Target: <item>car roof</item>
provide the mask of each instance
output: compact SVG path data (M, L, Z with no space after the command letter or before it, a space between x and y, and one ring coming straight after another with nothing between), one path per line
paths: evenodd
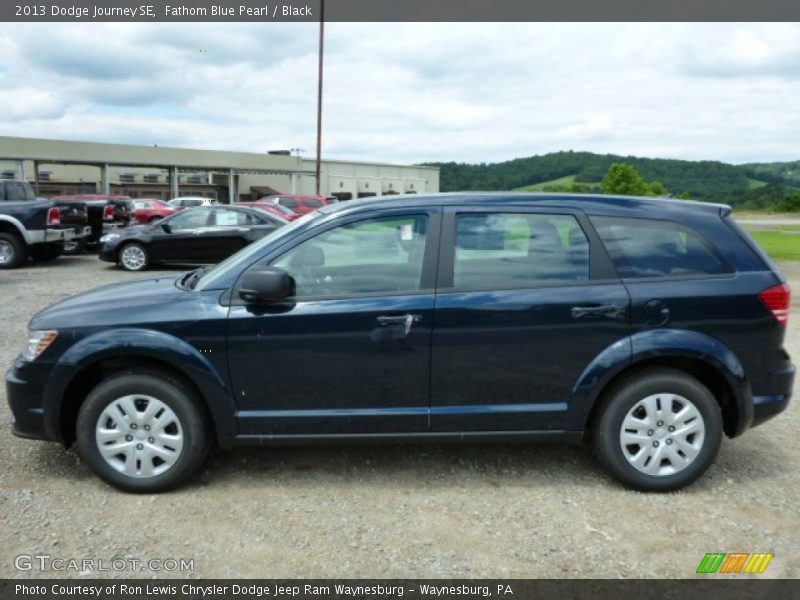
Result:
M714 215L725 214L732 209L728 205L660 197L649 197L591 194L533 193L513 192L457 192L453 193L423 194L412 194L371 197L330 204L320 208L319 212L326 214L355 211L429 206L521 206L580 210L592 215L622 215L632 217L654 217L675 218L676 213L712 214Z

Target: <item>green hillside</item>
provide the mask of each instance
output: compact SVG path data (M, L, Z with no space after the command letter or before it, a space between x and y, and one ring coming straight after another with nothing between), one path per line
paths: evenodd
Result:
M594 191L599 185L612 163L626 163L634 166L646 181L660 181L672 196L690 197L701 200L726 203L758 210L772 208L796 187L800 188L800 161L789 163L756 163L744 165L734 165L717 161L694 161L671 159L655 159L585 152L565 151L495 163L426 163L440 168L440 190L445 191L496 190L542 191L567 190Z

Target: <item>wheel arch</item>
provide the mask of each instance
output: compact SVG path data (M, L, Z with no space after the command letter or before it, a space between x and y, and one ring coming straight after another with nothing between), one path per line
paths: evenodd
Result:
M606 393L621 378L633 372L653 367L668 367L684 372L694 377L710 390L719 404L722 412L724 433L729 437L737 437L749 427L753 417L752 396L742 365L733 352L718 340L702 333L685 330L660 329L640 332L628 338L630 353L625 361L620 350L607 349L586 369L573 389L573 395L580 421L578 425L581 430L587 431L591 428Z
M151 330L115 330L86 338L68 350L54 367L45 390L45 426L52 438L69 445L74 441L76 418L81 405L92 388L113 374L133 370L158 371L176 379L193 392L201 407L206 413L218 439L230 438L236 434L235 412L236 408L226 379L215 366L185 341L165 333Z

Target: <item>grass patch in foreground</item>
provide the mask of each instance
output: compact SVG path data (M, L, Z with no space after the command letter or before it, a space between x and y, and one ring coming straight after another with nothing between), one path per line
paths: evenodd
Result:
M800 234L786 231L774 230L770 231L751 231L750 234L755 240L767 253L772 259L779 260L800 260Z

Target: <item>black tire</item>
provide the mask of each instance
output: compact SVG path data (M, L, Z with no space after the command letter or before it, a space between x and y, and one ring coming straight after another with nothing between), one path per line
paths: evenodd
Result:
M155 493L175 488L184 482L198 470L207 456L211 445L210 426L205 413L194 394L181 382L164 373L156 371L130 371L111 376L104 380L93 389L80 408L76 425L76 435L79 452L99 477L121 490L137 493ZM129 475L118 470L103 457L96 439L96 427L103 412L113 401L128 395L140 395L155 398L168 407L177 418L179 429L183 437L183 444L175 462L161 473L146 477ZM118 428L125 428L121 422Z
M34 261L41 262L47 262L52 261L59 257L63 252L63 246L59 243L55 244L50 244L38 245L31 247L30 256Z
M146 247L137 242L130 242L121 246L118 251L118 265L123 269L128 271L137 272L143 271L148 269L151 263L149 253ZM130 262L125 260L125 253L127 249L131 249L135 248L142 252L143 261L138 267L133 267Z
M87 242L86 238L81 238L76 240L65 242L63 252L64 255L80 255L85 253L87 246Z
M613 476L627 487L641 491L663 492L677 490L690 484L702 475L714 461L720 447L723 431L723 424L720 406L709 390L696 379L681 371L667 368L649 368L622 377L604 396L590 433L592 446L600 461ZM650 396L669 393L690 401L701 415L705 431L699 450L693 460L676 472L660 475L644 473L632 465L625 456L625 452L633 454L641 450L654 451L648 446L652 438L654 447L664 444L674 444L670 452L682 451L678 440L670 439L673 434L666 433L667 427L662 425L649 430L641 435L653 436L642 447L635 444L626 446L627 450L623 450L621 437L623 421L631 410L641 401ZM670 468L671 461L666 457L659 460L659 464Z
M163 217L157 216L153 216L148 222L148 224L153 224L163 219Z
M24 240L18 235L4 232L0 232L0 249L4 250L0 254L0 269L13 269L18 267L26 261L28 257L28 248Z

